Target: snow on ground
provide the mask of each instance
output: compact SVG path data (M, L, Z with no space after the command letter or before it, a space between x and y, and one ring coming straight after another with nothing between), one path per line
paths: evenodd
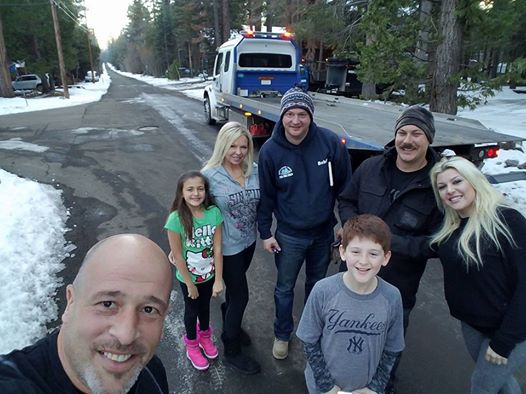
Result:
M61 96L50 97L42 96L27 98L27 99L22 96L18 96L14 98L0 98L0 115L10 114L51 109L78 105L96 101L99 101L106 92L111 82L111 80L104 67L104 73L100 75L99 81L94 83L87 83L83 82L69 87L69 92L70 98L66 99ZM56 91L62 91L60 88Z
M464 109L458 112L458 116L474 119L478 120L487 127L501 133L517 136L526 139L526 94L518 94L508 87L503 87L501 91L496 91L496 96L488 98L487 104L478 106L475 110Z
M62 202L61 191L54 187L23 179L0 169L0 269L0 354L25 346L46 333L45 324L57 318L57 308L53 300L57 289L61 284L58 274L63 267L62 262L76 246L68 244L64 237L68 212ZM487 127L499 132L526 138L526 94L517 94L505 88L475 110L462 110L460 116L479 120ZM70 88L71 100L58 97L37 97L26 100L20 97L9 99L0 98L0 115L48 109L81 104L100 100L107 90L111 80L105 71L98 83L81 83L79 88ZM184 78L178 81L118 72L162 88L181 91L184 95L202 101L204 85L211 83L200 78ZM525 171L512 167L505 167L505 161L511 159L516 160L521 164L526 162L526 154L518 150L502 150L498 158L485 161L483 171L490 174L505 173L512 171ZM526 215L526 181L503 183L496 186L516 203L521 211ZM17 149L41 153L49 148L28 143L19 138L0 141L0 149ZM526 152L526 142L522 148ZM82 133L81 129L74 132Z
M25 346L46 333L46 323L57 318L57 307L53 299L61 282L57 275L64 267L62 261L74 249L74 245L68 245L64 237L67 230L65 225L68 214L61 201L62 192L49 185L45 185L24 179L0 169L0 245L0 354Z
M173 80L166 78L160 78L147 75L135 74L118 70L113 65L109 64L110 69L124 76L136 79L154 86L170 90L177 90L190 97L202 100L203 96L203 90L205 86L210 84L211 82L202 77L184 77L177 80Z

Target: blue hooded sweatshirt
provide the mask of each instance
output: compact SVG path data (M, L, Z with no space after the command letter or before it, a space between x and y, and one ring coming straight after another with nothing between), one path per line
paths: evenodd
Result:
M273 212L277 221L277 230L288 235L307 238L337 224L334 214L335 200L351 177L351 169L350 156L336 134L311 122L309 130L303 141L296 146L286 139L282 121L278 121L274 129L271 138L265 142L260 151L258 164L261 199L258 214L258 229L262 240L272 237L271 229ZM329 166L332 167L333 186L330 185Z

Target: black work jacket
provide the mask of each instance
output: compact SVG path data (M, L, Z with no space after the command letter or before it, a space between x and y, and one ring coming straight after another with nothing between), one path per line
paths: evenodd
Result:
M379 276L397 287L401 292L404 308L412 308L415 304L420 279L424 271L426 261L430 257L429 238L439 226L442 220L442 215L437 207L428 174L423 173L413 179L398 195L393 201L391 197L391 179L393 179L396 163L397 153L394 147L387 150L384 154L367 159L358 168L344 190L339 199L339 212L342 223L357 214L373 214L378 216L386 222L390 228L393 236L391 246L392 255L389 264L381 269ZM429 169L436 163L439 157L433 149L429 148L426 156Z

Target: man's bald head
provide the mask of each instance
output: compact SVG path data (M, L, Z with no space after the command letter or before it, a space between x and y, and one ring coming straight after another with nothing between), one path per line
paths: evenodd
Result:
M77 275L72 284L77 287L82 285L86 269L91 264L111 264L111 260L123 260L130 259L130 263L152 264L165 266L167 271L171 273L170 264L165 253L156 243L142 235L138 234L118 234L104 239L98 242L88 250ZM167 277L172 278L172 275L167 273Z

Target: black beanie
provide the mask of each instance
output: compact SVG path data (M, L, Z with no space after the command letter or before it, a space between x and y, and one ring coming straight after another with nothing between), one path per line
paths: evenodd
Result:
M314 105L313 101L309 94L304 91L298 87L293 87L286 92L283 96L281 100L280 113L281 118L284 114L284 113L291 109L296 108L304 109L310 116L311 120L313 119Z
M408 125L413 125L421 129L425 134L430 144L432 144L434 139L435 131L434 118L432 113L426 109L422 107L417 105L413 105L404 110L397 120L395 127L395 135L398 130L402 127Z

